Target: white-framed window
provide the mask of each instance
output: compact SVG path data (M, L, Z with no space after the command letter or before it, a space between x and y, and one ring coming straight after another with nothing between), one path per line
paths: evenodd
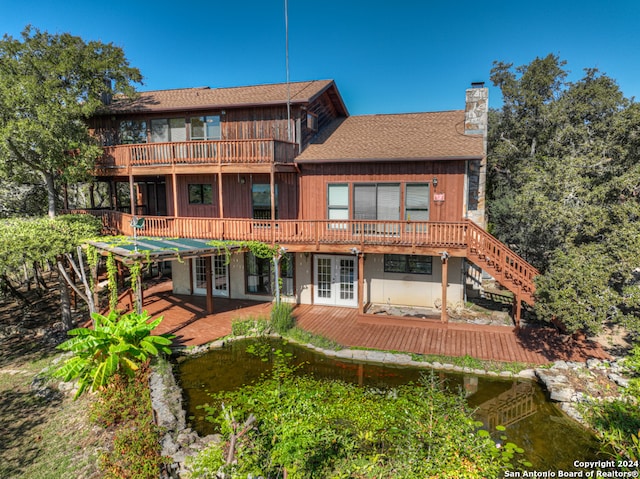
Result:
M158 142L179 142L186 141L186 135L185 118L172 118L168 119L151 119L151 142L157 143Z
M405 191L405 220L418 221L429 221L429 193L430 189L428 183L407 183Z
M191 127L191 140L221 140L221 134L220 115L211 115L209 116L193 117L190 119Z
M345 220L349 219L349 184L328 184L327 191L327 215L328 219ZM346 229L346 223L331 223L329 227L336 229Z
M354 205L353 218L356 220L400 220L400 184L373 184L358 184L354 185Z

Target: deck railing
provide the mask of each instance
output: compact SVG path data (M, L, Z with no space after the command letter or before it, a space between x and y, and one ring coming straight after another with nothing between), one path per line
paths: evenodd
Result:
M292 163L295 156L297 144L269 139L252 139L247 140L188 141L182 142L154 143L123 145L104 147L104 156L95 163L98 170L123 169L127 171L131 167L214 164L255 164Z
M245 241L252 240L285 245L316 245L340 244L361 248L372 246L426 247L464 250L466 257L493 275L502 284L531 305L535 288L534 278L539 274L536 269L498 240L470 220L455 222L373 221L341 220L294 220L228 219L186 217L144 216L144 228L138 235L156 237L169 237ZM101 216L105 230L115 234L133 235L132 215L112 210L75 210L76 213L88 213Z

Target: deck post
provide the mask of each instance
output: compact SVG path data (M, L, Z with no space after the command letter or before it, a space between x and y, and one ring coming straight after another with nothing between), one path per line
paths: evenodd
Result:
M178 188L177 183L177 176L175 170L175 165L174 168L172 172L172 177L173 209L174 209L173 214L174 217L179 217L178 205L177 188Z
M218 191L219 213L219 218L222 219L224 218L223 201L223 194L222 190L223 186L222 179L222 173L223 172L219 171L218 176Z
M449 255L446 251L441 254L442 272L442 294L441 317L441 323L448 323L447 300L448 273L448 259Z
M134 184L134 179L133 174L129 174L129 181L130 203L130 214L133 216L137 215L136 214L136 198Z
M212 266L212 256L206 256L205 259L206 290L206 309L208 314L214 314L213 295L213 288L212 279L213 275Z
M520 295L518 294L514 294L513 313L513 318L515 322L516 329L520 329L521 307L521 302Z
M364 302L363 298L364 294L364 253L361 252L358 256L358 288L357 292L358 296L358 310L359 314L364 314Z

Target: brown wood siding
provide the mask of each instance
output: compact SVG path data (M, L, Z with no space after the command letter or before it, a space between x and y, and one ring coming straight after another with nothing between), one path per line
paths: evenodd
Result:
M346 183L350 185L350 202L353 202L353 183L402 183L401 194L404 199L404 184L409 183L422 182L431 184L430 221L459 221L463 218L464 184L465 161L458 161L373 163L366 164L358 163L343 163L309 164L301 165L300 187L301 201L300 209L301 215L300 219L322 219L327 217L327 184L332 183ZM434 193L445 193L445 202L434 202ZM434 188L432 182L435 176L438 180L438 185ZM401 216L404 212L404 201L402 201Z
M225 218L249 218L253 217L252 200L252 184L270 184L270 178L269 174L223 174L223 194L224 214ZM278 219L297 219L297 177L295 173L276 173L275 180L278 191Z
M301 123L301 140L302 150L305 148L317 133L327 127L334 119L338 118L339 114L328 92L324 92L320 97L308 105L307 110L317 116L318 120L318 131L312 131L306 127L306 112L302 111L300 115Z
M178 206L181 217L218 217L218 183L216 175L208 174L203 175L181 175L177 176L178 194ZM212 187L212 204L207 205L195 204L189 204L188 184L210 184Z

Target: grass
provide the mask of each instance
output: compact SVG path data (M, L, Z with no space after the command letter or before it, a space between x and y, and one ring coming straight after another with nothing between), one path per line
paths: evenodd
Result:
M43 369L51 365L53 356L42 358L28 358L23 361L16 359L8 363L4 363L0 369L0 420L2 432L2 441L0 441L0 477L33 479L76 478L90 479L102 477L98 467L98 451L104 443L103 434L98 434L90 424L86 412L92 400L90 396L74 401L68 397L59 395L47 401L35 395L31 388L32 379Z

